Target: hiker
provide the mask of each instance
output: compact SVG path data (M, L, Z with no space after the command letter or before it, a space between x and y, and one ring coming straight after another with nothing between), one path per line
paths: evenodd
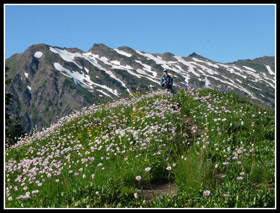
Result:
M172 92L170 93L174 94L174 91L172 89L173 84L173 80L171 76L169 75L168 74L167 70L164 70L163 72L163 76L161 77L160 84L162 88L167 89L165 90Z

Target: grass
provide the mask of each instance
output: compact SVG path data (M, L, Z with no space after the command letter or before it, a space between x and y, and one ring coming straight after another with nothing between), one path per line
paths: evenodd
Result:
M232 93L220 93L214 90L191 90L180 90L176 96L172 97L162 92L156 92L140 96L136 94L128 100L124 99L113 103L89 107L62 118L48 129L23 138L15 145L5 150L5 208L38 208L68 208L123 208L127 207L134 208L144 207L155 208L256 208L275 208L275 164L274 111L260 108L252 104L247 100ZM171 198L168 194L156 198L150 202L145 202L145 197L135 198L135 192L147 185L158 182L168 178L169 183L174 182L177 186L177 195ZM194 129L182 122L182 118L191 118L198 129ZM204 195L206 190L210 191L209 197ZM196 135L196 130L202 133ZM150 167L150 171L145 170ZM141 179L137 180L138 175Z

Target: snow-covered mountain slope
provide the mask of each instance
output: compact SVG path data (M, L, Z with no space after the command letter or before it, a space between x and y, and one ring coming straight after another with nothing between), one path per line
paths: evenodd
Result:
M12 85L6 90L13 94L16 100L13 108L18 107L17 113L23 116L29 130L35 126L41 127L55 121L55 118L60 117L76 109L104 101L104 99L114 100L127 97L137 91L142 92L160 88L160 79L165 68L173 78L175 88L190 87L204 87L227 91L232 90L251 98L256 102L267 107L274 107L275 91L275 57L264 57L253 60L242 60L227 64L212 61L194 53L187 57L177 56L171 53L156 54L148 53L126 47L121 47L114 49L101 44L95 44L89 51L85 52L76 48L62 48L43 44L30 46L23 54L16 54L5 61L10 70L6 78L13 78Z

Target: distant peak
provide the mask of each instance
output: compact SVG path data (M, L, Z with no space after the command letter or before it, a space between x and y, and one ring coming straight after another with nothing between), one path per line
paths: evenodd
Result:
M122 47L118 47L117 49L122 50L126 50L135 51L133 49L127 46L120 46Z
M105 44L101 43L97 44L98 43L94 43L93 47L107 47Z
M193 53L188 56L188 57L192 57L199 56L197 53L193 52Z
M168 56L176 56L174 54L169 52L165 52L164 54L163 52L163 55Z
M198 59L209 61L212 61L210 60L209 59L194 52L187 57L189 57L193 58L194 57Z
M88 51L95 52L104 51L108 51L109 49L109 51L112 49L102 43L96 44L98 43L94 43L94 44L90 50Z

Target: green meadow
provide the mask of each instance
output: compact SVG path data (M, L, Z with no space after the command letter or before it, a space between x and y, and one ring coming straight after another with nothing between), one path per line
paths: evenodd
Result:
M48 128L33 133L22 138L14 145L5 149L5 208L12 208L275 208L275 110L261 108L251 103L249 99L240 97L233 93L223 93L215 90L193 89L179 90L174 96L162 91L158 91L140 95L135 94L129 98L111 103L89 106L62 118ZM152 191L161 184L176 186L176 193L171 194L171 188L162 196L153 195L153 199L147 199L144 192L148 189Z

